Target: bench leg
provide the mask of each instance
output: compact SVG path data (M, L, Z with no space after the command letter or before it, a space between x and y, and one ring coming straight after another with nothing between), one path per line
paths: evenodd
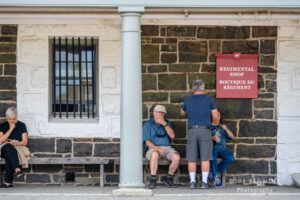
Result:
M104 184L104 166L102 163L100 166L100 187L103 188Z

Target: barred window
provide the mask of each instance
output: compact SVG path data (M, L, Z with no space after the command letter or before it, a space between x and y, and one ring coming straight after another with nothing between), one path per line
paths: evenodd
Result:
M76 118L89 117L95 118L96 114L96 74L97 46L98 40L94 38L65 38L58 37L50 39L52 51L51 57L52 67L52 116L55 118L60 118L64 117L69 118Z

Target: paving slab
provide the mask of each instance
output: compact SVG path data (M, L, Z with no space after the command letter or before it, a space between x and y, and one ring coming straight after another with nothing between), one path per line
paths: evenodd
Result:
M260 187L256 186L229 186L224 188L204 190L198 189L191 190L186 187L179 187L172 189L161 186L156 189L152 190L153 194L148 196L138 197L114 196L112 192L119 188L115 187L107 187L101 188L93 186L70 186L66 185L62 186L52 186L30 185L16 185L16 187L8 189L0 189L0 200L70 200L112 200L124 200L128 199L133 200L175 200L179 199L198 200L211 200L215 199L222 200L251 200L255 199L264 200L300 200L300 189L295 187L265 186Z

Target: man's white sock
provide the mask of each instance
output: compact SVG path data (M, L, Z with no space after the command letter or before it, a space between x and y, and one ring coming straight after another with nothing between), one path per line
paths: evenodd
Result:
M207 179L208 179L209 172L202 172L202 182L203 182L207 183Z
M190 180L191 184L193 182L196 182L196 172L189 172Z

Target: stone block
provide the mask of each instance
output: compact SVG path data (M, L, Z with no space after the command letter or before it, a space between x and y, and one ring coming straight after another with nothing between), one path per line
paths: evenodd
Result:
M235 138L232 140L227 141L227 144L239 144L243 143L250 144L254 144L254 139L247 139L239 138ZM232 148L232 153L234 149L233 145L231 145L233 149Z
M259 100L254 100L254 104L255 108L274 108L274 101Z
M105 141L107 140L100 138L102 139L98 138L93 139L91 138L75 138L74 137L73 142L93 142L91 141L95 142L99 142L99 139L101 141L105 140Z
M267 74L266 73L265 78L268 79L276 81L277 79L277 73L275 74Z
M276 146L274 145L237 145L236 152L236 157L239 158L271 158L275 156L276 152Z
M274 66L275 62L275 55L260 55L260 65L265 66Z
M93 145L88 143L74 143L73 146L73 153L74 157L88 157L92 156Z
M173 44L167 44L165 45L161 45L161 52L176 52L177 50L177 45Z
M209 57L209 62L216 62L216 59L215 54L210 54Z
M170 43L175 44L177 43L177 38L166 38L166 43Z
M215 99L215 102L217 107L220 111L222 113L222 117L225 119L247 119L252 118L252 104L251 99Z
M57 139L56 142L56 152L59 153L72 153L72 141L68 139Z
M244 41L223 41L222 48L222 53L227 54L231 54L235 52L240 52L244 54L257 54L258 52L258 41L254 40L248 41L242 40Z
M300 53L299 48L300 50L300 41L298 40L292 40L288 41L282 40L284 41L279 41L278 48L278 55L279 61L288 62L299 62L300 60Z
M202 64L201 71L202 72L210 72L208 73L216 72L216 64Z
M0 54L0 63L15 63L16 61L16 55L14 54Z
M116 88L117 84L117 69L114 67L103 67L102 69L101 78L101 82L103 86L103 87L107 88L112 89Z
M230 174L245 174L243 173L252 174L267 174L269 171L269 163L268 161L258 160L260 161L252 160L236 160L235 162L228 167L226 172Z
M276 37L277 35L277 28L279 27L275 26L253 26L252 29L252 37Z
M95 144L94 155L96 157L119 157L120 155L120 144L110 143L112 144Z
M29 138L28 141L28 147L32 153L39 152L55 152L55 139L53 138L38 138L40 139L34 138Z
M166 36L166 28L160 28L160 36Z
M235 136L236 136L237 130L237 122L235 121L229 121L223 120L223 123L226 124L227 127L232 131ZM223 118L223 115L222 116Z
M6 113L5 115L7 109L10 107L16 107L16 104L14 103L0 103L0 117L4 117L2 118L6 117Z
M3 25L1 31L2 35L17 35L17 31L18 27L15 25Z
M164 92L145 92L142 94L142 98L144 102L151 102L164 101L168 101L168 93Z
M241 137L276 137L277 133L277 123L272 121L247 121L241 120L240 123L239 132L238 136Z
M200 73L198 74L189 74L188 77L189 75L188 81L189 79L189 87L192 88L192 83L194 80L201 79L204 81L205 85L205 89L215 89L216 87L216 75L214 74L204 73Z
M62 156L62 154L54 153L34 153L34 157L35 156L39 158L43 158L54 157L61 158Z
M0 91L0 100L5 100L16 101L16 92L14 91L10 91L8 92L4 91Z
M218 40L210 40L209 43L209 52L220 52L221 51L221 47L220 49L221 45L221 42Z
M100 165L92 164L85 164L84 167L84 171L87 172L100 172ZM103 166L106 167L106 165Z
M159 45L142 45L141 48L142 63L158 63L159 61Z
M47 174L27 174L26 177L26 183L50 183L51 181L50 176Z
M265 83L264 85L264 79L262 75L258 75L258 88L264 88Z
M258 119L273 119L273 110L265 110L259 111L255 110L254 113L255 118Z
M183 103L184 99L192 95L192 93L180 92L171 92L170 95L170 99L171 103Z
M274 98L274 94L272 93L258 93L258 98L263 98L261 99L268 98Z
M181 145L175 144L171 146L180 154L181 158L185 158L186 156L186 145Z
M118 184L119 182L119 175L105 175L105 182L108 183L113 183Z
M293 89L298 90L300 89L300 79L299 81L300 77L300 67L298 67L294 69L292 73L292 78L291 83L293 84L291 84Z
M175 138L186 138L187 130L187 123L182 121L172 121L171 123L174 131L175 133Z
M29 117L36 116L40 116L45 114L45 105L43 104L47 103L44 101L45 97L43 93L22 93L22 108L23 116Z
M150 90L155 90L157 89L156 84L156 75L150 74L143 74L142 77L142 89L143 91Z
M1 44L0 47L0 52L2 53L5 52L3 53L8 52L16 52L16 44Z
M51 173L55 173L59 172L63 169L62 165L32 165L32 168L33 172L40 172Z
M278 107L278 112L280 117L288 117L299 118L300 116L300 107L294 105L299 105L300 97L296 96L282 96L284 97L280 97L280 103Z
M141 28L141 36L158 36L159 32L159 26L155 25L142 25Z
M102 94L102 112L106 114L115 115L119 115L120 113L120 95L118 94Z
M191 37L195 37L196 35L196 27L194 26L172 26L167 28L167 36L178 36Z
M271 174L277 174L277 162L275 161L271 161L270 164L270 168Z
M277 144L277 139L262 139L256 138L256 139L255 143L258 144Z
M12 90L16 89L16 78L14 77L1 77L0 80L0 89L6 90L9 89L7 90Z
M207 59L207 42L205 41L183 41L179 42L179 61L182 62L205 62Z
M276 43L275 40L261 40L260 47L260 53L263 54L274 54L275 52L275 47Z
M250 27L248 26L224 26L210 27L204 26L206 27L200 27L198 28L197 37L203 39L201 38L214 39L242 39L249 38L250 36Z
M258 73L277 73L277 70L272 67L260 67L259 65L258 69Z
M277 82L275 81L268 81L267 79L266 84L266 88L268 92L277 92Z
M184 74L159 74L158 77L158 86L159 90L186 90L186 75Z
M4 75L16 75L16 65L5 65L4 71Z
M142 105L143 119L147 119L148 117L148 107L144 104L142 104Z
M161 54L161 62L164 63L173 63L177 61L177 54L171 53L165 53Z
M165 72L167 71L167 65L149 65L148 68L148 72L150 73Z
M198 64L170 64L169 67L169 71L172 72L199 72L200 65Z
M158 43L157 44L165 43L164 42L164 38L152 38L152 42L151 40L152 44Z
M17 41L17 37L12 37L0 36L0 42L16 42Z

